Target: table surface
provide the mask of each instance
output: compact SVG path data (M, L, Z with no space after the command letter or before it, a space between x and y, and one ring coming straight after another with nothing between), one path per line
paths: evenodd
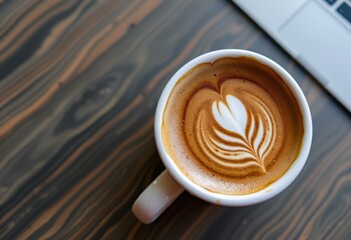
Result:
M240 10L228 0L163 1L159 0L80 0L62 1L52 0L39 1L0 0L0 239L141 239L202 239L298 239L351 239L351 115L312 77ZM305 167L295 182L279 196L260 204L247 207L233 208L211 205L184 192L158 220L150 225L141 224L132 214L131 207L137 197L164 168L155 148L153 129L155 107L164 86L177 69L189 60L205 52L225 48L236 48L252 50L270 57L290 72L305 93L313 115L314 133L310 156Z

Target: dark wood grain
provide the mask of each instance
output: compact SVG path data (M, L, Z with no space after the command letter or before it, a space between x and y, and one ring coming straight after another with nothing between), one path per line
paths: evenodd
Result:
M1 0L0 8L0 239L249 239L351 239L351 115L307 73L249 19L229 1L221 0L168 1L158 0L73 0L69 1L47 0ZM306 166L296 181L280 195L266 202L251 207L231 208L212 205L185 193L152 225L143 225L131 214L131 206L138 195L164 168L156 150L153 133L153 122L156 103L167 81L177 69L189 60L205 52L225 48L240 48L259 52L275 60L293 75L306 95L313 115L314 129L313 146Z

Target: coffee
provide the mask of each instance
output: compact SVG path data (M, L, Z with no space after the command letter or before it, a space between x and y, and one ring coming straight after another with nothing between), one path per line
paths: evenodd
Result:
M250 57L228 58L219 59L213 63L205 63L197 65L180 78L170 94L163 114L162 129L162 140L168 154L187 177L198 185L210 191L225 194L246 194L259 191L278 179L286 172L299 155L304 131L302 115L296 99L291 91L278 74L270 68Z

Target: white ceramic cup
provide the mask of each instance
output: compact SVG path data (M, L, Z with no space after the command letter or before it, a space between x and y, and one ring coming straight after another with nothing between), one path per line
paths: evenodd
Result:
M290 185L298 175L302 169L307 159L310 150L312 139L312 122L311 115L306 98L297 83L289 73L276 63L268 58L259 54L249 51L234 49L225 49L206 53L190 61L177 71L166 85L158 102L156 111L154 129L157 148L160 156L166 168L162 174L147 187L134 203L132 210L136 217L144 223L150 223L158 217L184 190L201 199L214 204L233 207L250 205L262 202L276 196ZM257 192L241 195L229 195L211 192L193 182L186 176L180 170L165 149L161 135L161 128L163 119L163 115L168 98L178 80L191 69L199 64L207 62L212 62L224 57L240 57L245 56L251 57L269 67L279 74L292 91L297 100L303 117L304 131L300 154L285 174L277 180L265 188Z

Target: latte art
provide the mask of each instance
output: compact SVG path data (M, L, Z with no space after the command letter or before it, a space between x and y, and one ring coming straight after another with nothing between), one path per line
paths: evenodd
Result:
M192 69L179 80L169 96L163 116L162 129L162 138L166 151L181 171L192 181L198 185L211 191L226 194L245 194L254 192L262 189L282 176L289 168L299 154L301 144L304 131L301 113L295 98L282 79L274 71L251 58L242 57L240 58L222 58L213 63L201 64Z
M281 123L282 119L277 111L270 110L275 103L270 96L255 84L245 80L234 78L226 78L225 81L221 81L219 85L215 86L207 85L195 90L189 95L183 118L184 127L183 132L185 138L192 153L204 165L213 172L226 176L233 177L243 177L266 173L267 169L272 162L274 154L272 144L281 145L281 139L277 139L276 129ZM270 104L272 106L267 106L266 102ZM193 114L197 112L200 114Z
M239 169L256 167L263 172L266 172L265 167L265 158L272 147L272 142L274 142L274 123L271 118L271 114L263 102L258 101L263 114L262 116L258 115L256 116L252 111L247 109L240 100L231 95L227 95L225 104L221 101L215 101L212 105L212 113L217 125L212 126L216 136L210 136L206 130L204 118L204 112L200 113L198 120L196 135L198 140L201 144L201 146L211 159L217 164L229 169Z

